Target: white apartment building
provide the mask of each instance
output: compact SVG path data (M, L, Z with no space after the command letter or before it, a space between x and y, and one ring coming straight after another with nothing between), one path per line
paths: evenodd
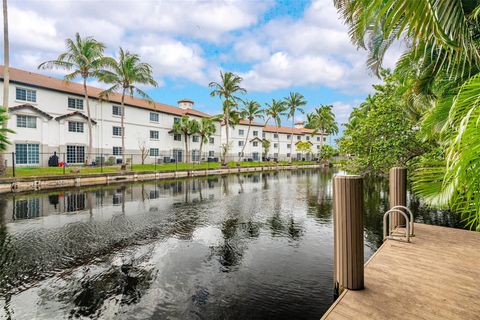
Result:
M315 158L320 150L322 144L326 144L327 136L318 132L314 134L314 130L303 127L304 122L296 122L295 128L280 126L280 127L253 122L247 139L249 121L242 119L239 124L229 128L230 157L238 157L244 160L258 161L265 157L270 159L289 160L292 158L297 160ZM301 141L308 141L312 146L312 154L303 154L297 151L296 144ZM271 144L265 156L262 144L262 140L268 140ZM222 143L225 143L226 131L225 126L222 124ZM240 154L245 143L245 148L243 152L243 156ZM291 138L293 133L293 147Z
M7 152L15 152L16 165L46 165L50 156L55 152L65 156L65 161L70 164L79 164L85 162L88 145L88 118L83 93L83 85L18 69L10 68L9 113L8 127L16 132L9 137L12 144ZM107 101L98 99L101 88L88 87L93 133L93 155L90 159L99 161L99 157L115 156L120 161L122 152L121 147L121 129L120 122L121 112L125 112L125 154L136 154L135 164L140 162L140 148L143 144L149 151L145 163L168 162L175 158L179 161L185 161L183 136L171 133L173 123L183 115L187 115L198 120L209 115L193 108L193 101L186 99L179 100L177 107L130 97L125 98L125 111L120 109L121 94L112 94ZM217 130L208 143L204 144L202 158L219 156L221 143L221 129L220 122L216 122ZM189 143L192 161L200 158L199 152L200 140L198 136L191 136ZM3 90L3 78L1 78L0 101ZM5 158L11 165L11 156ZM0 66L0 74L3 74L3 66Z

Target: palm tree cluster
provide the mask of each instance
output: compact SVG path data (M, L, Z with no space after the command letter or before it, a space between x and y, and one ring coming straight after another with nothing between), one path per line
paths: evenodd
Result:
M463 215L466 220L467 225L480 231L480 142L478 135L478 125L480 121L480 54L478 46L480 2L471 0L417 0L413 1L397 0L335 0L335 5L350 27L350 34L353 42L369 51L368 65L375 73L380 74L383 57L393 42L398 39L406 40L406 49L396 66L394 73L400 76L402 84L400 88L405 114L415 120L418 133L423 140L429 142L434 151L420 156L414 177L414 190L432 205L446 206Z
M76 33L75 38L66 40L66 51L62 53L54 60L47 61L39 65L39 69L50 69L54 68L63 69L69 72L65 77L65 80L72 80L79 77L83 79L84 99L86 105L89 145L86 160L89 164L93 151L93 144L91 113L87 81L96 79L112 86L99 94L101 98L106 98L114 92L122 93L121 104L121 129L122 151L123 158L125 152L124 103L126 95L133 96L135 93L153 104L152 100L139 86L146 85L157 86L157 82L154 80L152 68L148 63L141 62L140 58L137 54L131 53L120 48L119 51L118 60L104 55L105 45L91 37L82 38L79 33Z
M293 155L293 136L295 132L295 119L297 111L302 114L306 112L301 108L307 104L307 102L302 94L295 92L290 92L289 95L281 100L272 99L271 103L265 103L264 109L257 101L240 98L240 95L246 94L247 90L241 86L242 78L231 72L220 72L220 82L210 82L209 87L213 88L210 96L218 96L222 101L223 113L217 117L224 123L226 130L226 142L222 147L223 151L222 163L226 164L226 156L230 148L229 131L229 127L234 127L243 119L248 120L248 127L245 142L239 156L239 161L243 154L248 140L251 127L255 119L265 119L265 125L272 121L277 128L277 137L279 146L279 128L282 124L282 118L286 117L292 121L291 132L290 155ZM330 134L338 132L338 128L330 105L330 113L315 115L315 112L311 114L307 114L307 118L314 119L316 121L309 121L309 128L314 129L314 133ZM270 142L262 143L265 157L270 146ZM327 117L319 119L318 117Z

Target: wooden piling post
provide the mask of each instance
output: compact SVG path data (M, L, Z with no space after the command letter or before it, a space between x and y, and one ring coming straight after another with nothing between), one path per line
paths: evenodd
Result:
M403 206L407 206L407 169L403 167L394 167L390 169L389 176L389 192L390 208L399 205ZM406 227L406 222L404 217L399 213L393 213L391 219L391 224L392 228L402 227Z
M363 228L363 177L356 175L335 175L333 181L333 189L334 235L334 279L335 293L339 294L345 289L358 290L364 288L364 251Z

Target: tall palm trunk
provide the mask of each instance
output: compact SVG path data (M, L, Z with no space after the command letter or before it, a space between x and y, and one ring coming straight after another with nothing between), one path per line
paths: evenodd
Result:
M324 134L324 130L322 126L321 131L320 146L320 150L319 154L321 153L323 145ZM321 159L320 160L321 162Z
M295 123L295 112L293 112L292 117L292 127L290 149L290 162L293 162L293 139Z
M205 136L201 135L200 134L200 139L201 139L200 143L199 152L199 163L201 162L202 156L203 143Z
M185 149L185 162L188 163L190 162L189 159L188 141L188 135L185 131L184 133Z
M124 105L125 92L125 88L123 88L121 102L121 140L122 146L121 144L122 158L122 164L125 164L125 137L124 118L125 114Z
M279 161L280 157L280 142L279 133L278 129L279 125L277 125L277 161Z
M87 114L88 120L87 118L88 134L88 149L86 159L87 164L90 164L91 155L93 152L93 137L92 130L91 113L89 101L88 92L86 82L87 78L83 77L84 98L85 99Z
M226 114L225 116L226 122L225 126L226 130L226 151L223 157L222 165L226 165L227 161L226 160L227 155L228 157L229 145L229 114L230 112L228 103L228 99L226 97L226 103L225 110Z
M252 121L249 121L249 125L248 127L246 136L244 144L242 148L241 153L239 157L238 163L240 163L241 157L245 156L244 155L244 150L248 141L249 134L251 126Z
M3 87L3 107L5 110L5 114L6 118L3 124L3 128L8 128L8 121L9 87L9 49L8 26L8 15L7 0L3 0L3 10L4 32L4 69L3 76L4 80ZM0 175L4 176L6 172L5 159L4 154L0 152Z

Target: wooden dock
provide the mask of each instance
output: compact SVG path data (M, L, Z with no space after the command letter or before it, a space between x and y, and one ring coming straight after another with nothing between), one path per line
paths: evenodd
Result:
M411 243L389 240L383 244L365 265L365 289L357 291L345 290L324 315L321 320L370 319L480 319L480 233L471 231L420 224L415 224L415 237L411 238Z

